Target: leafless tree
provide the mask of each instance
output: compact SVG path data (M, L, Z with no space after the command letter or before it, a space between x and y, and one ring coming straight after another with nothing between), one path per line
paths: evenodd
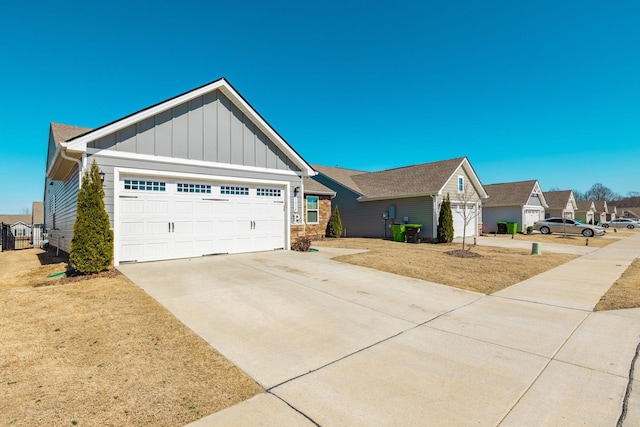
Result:
M458 209L453 211L462 218L464 225L463 229L462 250L465 250L466 236L466 230L468 225L476 218L480 215L480 206L479 202L480 200L471 186L466 181L463 186L463 192L458 194L457 200L458 202Z

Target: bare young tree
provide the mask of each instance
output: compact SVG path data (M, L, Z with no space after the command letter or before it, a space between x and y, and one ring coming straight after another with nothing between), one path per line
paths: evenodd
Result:
M465 180L463 187L463 192L458 194L457 200L459 201L458 209L454 210L455 214L459 215L463 220L464 225L463 229L462 250L465 250L466 238L466 230L468 225L476 218L480 215L480 200L477 195Z

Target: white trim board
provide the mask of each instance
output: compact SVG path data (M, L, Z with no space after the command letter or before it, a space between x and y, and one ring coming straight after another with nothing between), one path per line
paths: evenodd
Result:
M139 154L127 152L121 152L101 149L87 148L87 154L99 157L112 158L130 160L138 160L158 163L215 168L238 171L257 172L277 175L290 176L299 176L299 172L250 166L238 165L224 163L185 159L171 157L150 155L146 154Z

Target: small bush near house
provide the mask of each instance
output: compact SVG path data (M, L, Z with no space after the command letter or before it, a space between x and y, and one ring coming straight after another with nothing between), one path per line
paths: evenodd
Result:
M439 243L448 243L452 242L454 237L453 222L453 218L452 214L450 200L448 193L446 199L442 202L439 215L439 219L437 227L437 238Z
M326 236L329 237L337 238L342 236L342 230L343 232L342 225L338 205L336 205L335 209L334 209L329 222L327 226Z
M292 250L304 252L308 252L310 249L311 244L311 240L309 237L305 236L300 236L296 238L291 247Z
M533 226L528 226L526 229L526 231L527 235L531 235L533 232Z
M99 168L94 160L89 170L84 173L81 187L78 191L76 221L74 225L74 236L72 240L69 259L75 270L82 274L92 274L106 270L112 261L113 253L113 234L110 228L109 218L104 205L104 193L99 174Z

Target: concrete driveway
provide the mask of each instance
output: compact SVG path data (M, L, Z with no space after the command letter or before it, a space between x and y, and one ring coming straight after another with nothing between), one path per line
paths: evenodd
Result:
M532 279L489 296L331 261L330 257L342 251L322 248L318 253L275 252L213 257L120 266L120 270L213 346L267 389L266 393L198 421L197 426L236 425L615 425L626 401L626 425L640 425L640 383L635 379L635 391L627 393L631 363L640 339L640 309L592 313L591 308L634 258L640 256L640 236L634 236L600 249Z

